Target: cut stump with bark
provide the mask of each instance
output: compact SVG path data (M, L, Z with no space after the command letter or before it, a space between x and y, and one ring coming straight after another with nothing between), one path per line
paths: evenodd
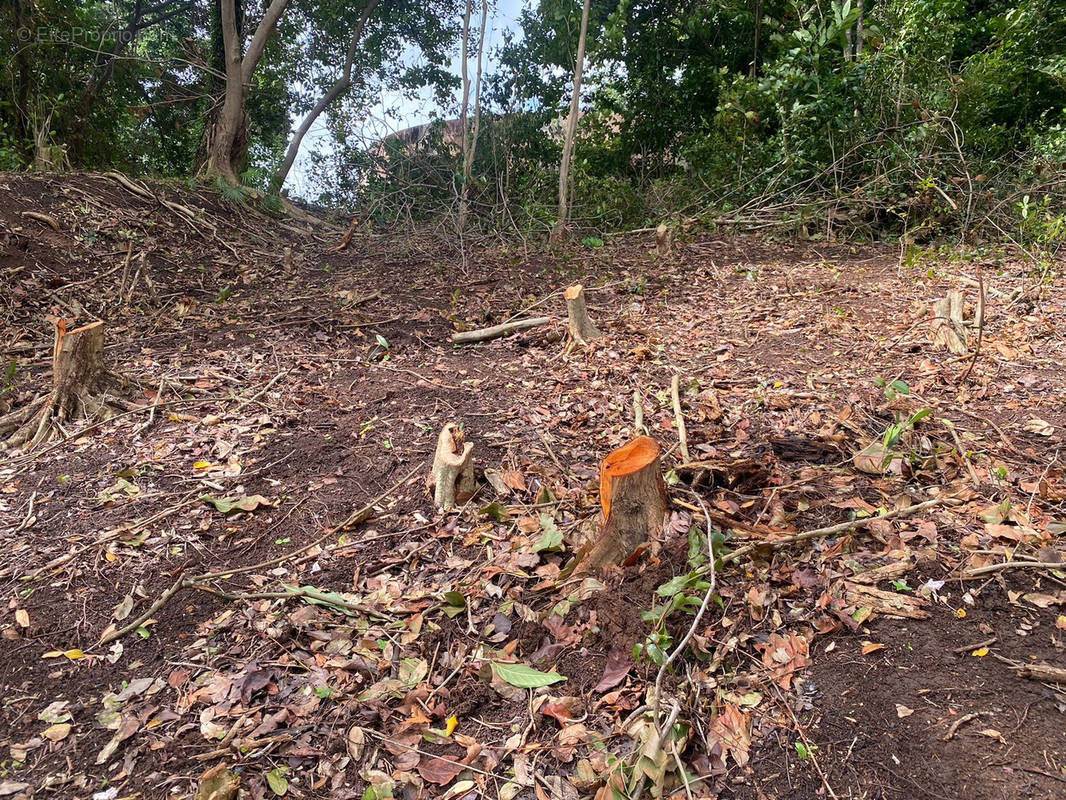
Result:
M430 477L428 482L434 489L434 503L439 508L447 510L453 508L457 502L465 502L473 493L476 487L474 478L472 454L474 444L466 442L462 431L453 423L447 423L439 435Z
M568 324L570 339L567 345L567 351L585 346L592 340L602 335L589 316L587 309L584 290L582 284L575 284L565 289L564 296L567 304Z
M128 381L108 371L104 365L103 356L105 327L102 320L68 331L65 319L57 322L53 361L53 387L51 393L23 407L0 418L0 436L11 433L3 443L6 447L15 448L25 445L32 447L53 437L66 422L82 419L107 420L118 410L128 410L129 406L114 394L126 388Z
M673 232L665 223L661 223L655 230L656 245L655 250L657 256L662 257L668 256L672 248Z
M931 327L932 344L945 347L951 352L959 355L966 354L968 350L965 326L963 316L963 292L955 290L951 290L946 297L939 300L933 305Z
M588 548L573 574L596 572L608 564L624 564L647 541L661 534L667 509L667 499L660 461L660 446L649 436L640 436L613 451L601 462L600 485L600 496L603 521L599 538Z

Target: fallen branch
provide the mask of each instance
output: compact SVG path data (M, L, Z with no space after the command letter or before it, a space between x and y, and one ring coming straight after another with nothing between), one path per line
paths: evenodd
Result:
M690 462L690 458L687 441L687 433L679 396L680 378L680 374L673 374L671 385L671 397L679 439L680 451L684 463Z
M552 319L548 317L538 317L519 320L481 329L456 333L451 336L451 341L455 344L465 344L482 342L491 340L505 336L513 332L549 324Z
M722 557L721 561L723 565L736 561L754 551L768 547L774 550L779 550L794 544L815 539L828 537L858 529L876 520L883 520L903 518L936 506L958 502L955 498L944 496L905 508L891 511L879 516L862 518L839 524L792 535L780 540L762 542L742 547Z
M240 402L233 413L239 412L247 406L255 402L261 397L281 378L288 375L291 370L285 370L275 375L266 385L249 398Z
M1008 561L1005 562L967 569L962 573L964 577L979 577L1005 570L1023 568L1054 570L1061 570L1066 571L1066 563L1060 562L1025 561Z
M945 418L939 420L947 427L953 438L960 456L966 465L973 485L976 490L980 489L981 483L971 460L967 454L953 422Z
M981 266L978 262L977 269L977 278L979 291L975 316L975 325L977 329L977 337L973 354L968 366L958 380L958 384L964 383L971 373L979 357L983 338L984 320L986 296Z
M687 632L660 667L656 677L652 704L653 710L653 722L656 726L658 742L661 743L672 724L659 727L659 718L661 703L661 683L669 667L683 651L698 629L703 616L716 590L716 576L712 526L709 510L701 497L693 492L704 514L706 523L706 539L708 554L707 570L709 574L708 586L700 606Z
M24 217L43 223L57 232L61 231L60 225L56 219L50 215L44 213L32 211L25 211L20 214Z
M1043 663L1031 664L1020 663L992 652L991 655L1001 662L1007 664L1010 669L1023 677L1047 683L1053 683L1066 684L1066 668L1062 668Z
M192 585L191 581L185 579L183 575L179 575L178 579L144 612L123 628L111 632L101 637L100 646L106 645L131 633L139 628L168 602L176 594L182 589Z
M951 740L962 725L977 718L989 712L972 712L962 716L952 724L945 736L942 737L942 741L946 742Z

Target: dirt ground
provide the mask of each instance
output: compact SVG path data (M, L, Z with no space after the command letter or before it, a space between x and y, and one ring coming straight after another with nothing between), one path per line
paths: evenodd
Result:
M268 215L175 185L120 185L106 176L0 176L0 368L0 416L49 390L55 320L107 322L106 366L129 379L129 412L107 422L66 422L58 439L29 450L0 451L0 636L0 798L192 798L215 766L239 781L239 797L370 798L382 797L1055 798L1066 796L1066 563L1066 488L1060 451L1066 424L1063 262L1035 262L993 245L924 249L680 234L671 255L655 256L649 233L548 254L537 244L468 243L465 253L438 237L359 228L346 249L335 251L347 226ZM647 432L661 443L672 508L664 534L630 566L580 581L557 580L579 544L599 530L598 462L635 434L638 402ZM454 512L439 513L425 484L438 432L453 421L474 445L478 492ZM978 355L953 356L929 343L930 306L953 287L965 291L971 321L985 294ZM565 354L565 287L581 280L602 338ZM451 333L544 313L554 323L482 345L453 347ZM685 654L661 672L660 719L675 719L658 747L652 720L658 660L693 629ZM719 562L707 611L692 628L708 579L705 507L717 532ZM669 388L678 373L689 458L683 459ZM512 665L532 668L552 685L523 689Z

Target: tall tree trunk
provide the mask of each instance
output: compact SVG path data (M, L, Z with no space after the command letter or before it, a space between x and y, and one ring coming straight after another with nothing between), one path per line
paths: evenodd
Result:
M275 193L280 191L296 159L303 139L320 115L353 85L352 74L359 43L364 35L367 22L381 0L369 0L358 22L351 39L341 77L327 90L307 115L295 132L288 146L284 160L272 179L271 188Z
M750 68L750 77L753 78L757 75L757 68L761 28L762 6L762 0L756 0L755 12L753 52Z
M461 73L462 95L459 121L462 140L463 177L465 178L465 169L466 157L469 145L468 114L470 87L468 60L470 25L472 10L472 0L466 0L463 21L461 44ZM460 188L458 228L461 232L465 229L466 219L466 190L465 179Z
M32 70L30 59L30 49L27 43L18 47L15 59L17 66L17 71L15 92L17 106L15 110L16 122L16 131L20 146L26 154L33 151L30 141L32 136L29 112L29 98ZM32 37L35 33L32 15L34 8L32 0L16 0L16 30L25 31Z
M237 21L236 0L221 0L221 21L225 74L225 89L221 108L205 127L203 150L203 164L199 171L202 178L220 177L233 185L239 183L239 173L248 143L248 122L246 104L248 87L269 40L275 32L277 24L289 0L272 0L254 34L247 51L242 58L240 37Z
M573 91L569 113L564 134L563 150L560 164L558 196L558 217L552 232L552 241L556 243L562 240L569 217L569 172L572 159L574 142L578 124L581 82L583 70L590 5L590 0L584 0L577 53L574 70Z
M855 60L858 61L861 56L863 48L863 33L864 11L864 0L857 0L857 5L858 15L856 23L855 36Z
M484 46L488 9L488 0L482 0L480 29L479 34L476 72L474 86L474 117L472 129L467 136L465 125L463 148L464 152L462 176L462 183L460 188L459 227L461 231L466 229L469 206L469 187L479 134L481 110L480 104Z

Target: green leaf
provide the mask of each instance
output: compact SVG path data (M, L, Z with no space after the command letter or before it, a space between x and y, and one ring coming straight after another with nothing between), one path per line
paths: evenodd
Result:
M906 422L907 427L915 425L918 422L928 417L932 414L932 409L924 408L918 411Z
M682 591L689 586L693 576L689 572L675 577L658 587L657 594L663 597L672 597Z
M267 773L266 778L268 785L275 794L279 796L283 796L287 793L289 786L288 782L280 768L276 768Z
M911 391L908 385L903 381L898 379L893 381L890 385L897 393L904 395L910 395Z
M466 600L463 594L458 591L453 590L444 593L444 599L448 605L454 606L461 609L466 607Z
M494 662L490 662L491 668L495 675L510 685L520 688L537 688L551 685L558 682L567 680L566 678L555 671L543 672L521 664L514 664Z
M490 518L498 522L505 523L510 521L511 517L510 513L507 508L498 502L492 502L479 510L479 514Z
M553 518L547 513L540 513L540 522L542 533L540 537L533 547L533 552L540 552L545 550L554 551L561 549L563 534L556 524Z
M378 344L383 348L387 350L391 348L390 347L388 341L380 334L376 334L375 337Z

